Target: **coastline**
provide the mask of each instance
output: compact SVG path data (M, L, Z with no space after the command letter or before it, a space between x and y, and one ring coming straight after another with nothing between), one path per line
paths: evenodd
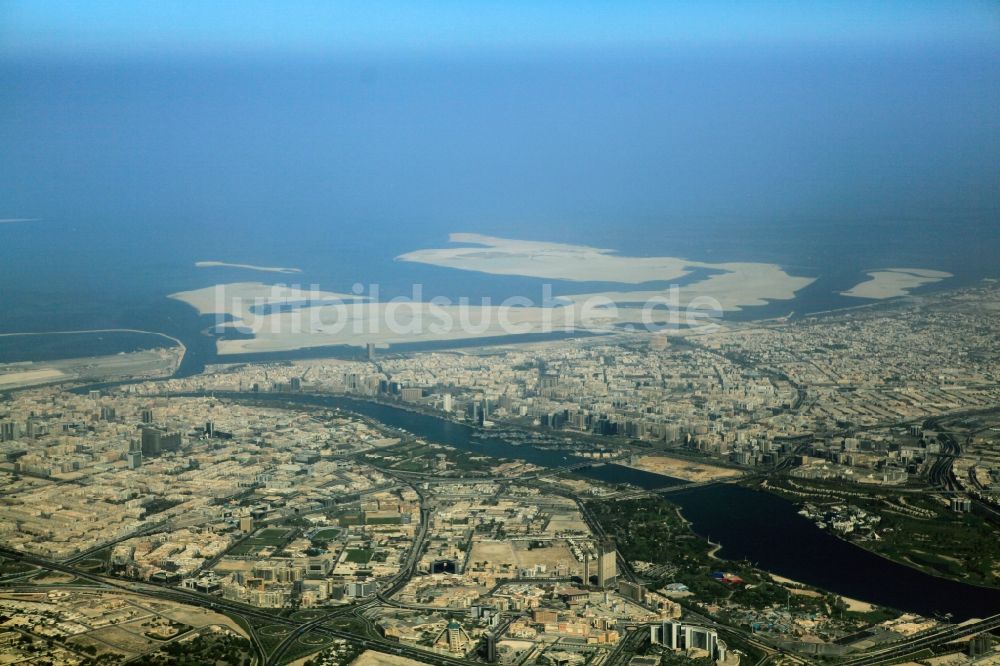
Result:
M179 351L174 367L166 379L174 376L182 365L188 352L188 347L182 340L163 332L131 328L97 328L93 329L16 332L0 333L0 339L25 336L46 336L97 335L107 333L124 333L146 335L160 337L173 344L160 347L151 347L141 351L149 351L158 348L162 349L175 348ZM4 362L0 362L0 366L7 365L32 363L39 365L63 361L106 358L114 355L109 353L103 354L85 354L47 359L26 359ZM126 354L135 352L120 351L116 354Z

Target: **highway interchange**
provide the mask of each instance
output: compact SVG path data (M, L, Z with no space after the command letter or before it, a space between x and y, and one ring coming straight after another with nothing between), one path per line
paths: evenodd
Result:
M454 483L455 478L380 469L382 473L394 476L395 486L410 486L420 498L421 521L412 546L397 576L383 584L375 596L329 609L312 609L308 620L295 620L290 615L223 599L219 596L158 584L124 580L94 573L79 566L115 543L164 530L165 526L157 525L101 545L59 562L0 546L0 555L38 568L65 573L107 589L187 604L222 613L241 620L251 638L257 664L264 666L279 665L302 654L301 639L310 635L322 638L322 645L333 639L344 639L362 648L370 648L410 658L422 663L448 665L477 662L453 656L424 650L381 637L368 615L379 607L406 607L392 599L417 573L417 566L426 541L431 514L423 484ZM1000 628L1000 614L985 619L924 633L843 662L847 666L868 666L895 661L965 636ZM788 655L746 630L721 624L690 609L685 609L686 616L702 624L716 628L721 635L752 646L762 654L758 666L780 657L786 661L809 663L804 657ZM928 480L940 491L955 491L951 464L961 451L960 444L950 433L941 435L942 453L931 469ZM626 632L605 663L613 665L626 663L635 646L648 637L647 627L637 626ZM557 492L575 501L583 518L595 536L603 537L604 531L581 497L567 490L546 486L547 492ZM278 643L268 649L260 635L261 627L284 627L287 631ZM618 553L619 575L633 582L640 582L629 563ZM537 483L540 478L569 470L548 470L521 475L520 482ZM365 628L364 635L338 627L336 622L346 618ZM19 584L27 575L6 575L0 582L8 586ZM698 484L685 484L656 491L663 494Z

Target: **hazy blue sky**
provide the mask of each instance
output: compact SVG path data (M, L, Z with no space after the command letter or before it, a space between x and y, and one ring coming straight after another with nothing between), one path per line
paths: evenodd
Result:
M686 46L868 44L886 45L995 44L1000 26L1000 4L986 0L781 1L767 2L703 0L698 2L560 0L540 0L535 2L446 0L432 1L366 0L362 2L327 2L232 0L224 1L104 0L96 3L73 0L0 0L0 49L6 54L248 53L325 54L343 52L446 51L473 49L542 50Z
M821 272L844 269L850 282L862 268L909 264L949 270L996 268L1000 243L1000 2L886 0L879 2L447 2L209 2L0 0L0 218L41 218L39 225L2 225L9 260L0 264L0 282L62 267L74 284L98 256L109 272L126 265L152 270L155 256L184 274L196 258L325 268L350 279L386 279L396 254L443 242L451 230L582 242L638 253L665 253L705 260L768 260Z

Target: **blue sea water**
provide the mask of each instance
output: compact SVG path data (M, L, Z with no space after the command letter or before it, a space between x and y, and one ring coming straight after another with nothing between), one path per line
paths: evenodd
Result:
M262 280L348 291L354 283L378 284L383 298L409 294L413 283L422 283L425 295L500 299L515 294L540 299L541 280L485 275L394 261L403 252L444 245L454 231L599 246L636 256L678 256L701 262L753 261L779 264L792 274L818 278L795 299L746 310L740 317L763 317L857 305L860 301L836 295L863 279L866 270L899 265L944 270L957 276L928 289L955 287L1000 274L1000 124L1000 59L995 51L803 51L755 54L684 52L655 55L360 58L333 61L182 58L146 61L9 59L0 64L0 217L34 220L0 224L0 332L125 328L161 331L186 341L191 368L212 357L212 339L201 333L213 322L165 295L221 282ZM302 268L302 274L279 275L228 268L194 268L199 259ZM593 283L554 283L555 294L612 288L596 275Z
M80 357L83 348L88 356L110 355L157 348L173 345L173 341L156 334L121 331L96 331L91 333L12 334L0 337L0 363L12 363L26 360L39 361L46 361Z

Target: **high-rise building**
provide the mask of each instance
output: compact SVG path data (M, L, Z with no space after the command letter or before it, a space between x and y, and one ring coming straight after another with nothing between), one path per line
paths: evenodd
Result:
M967 652L967 656L973 659L976 659L989 653L992 649L992 637L988 632L984 632L972 637L968 643Z
M674 650L683 650L698 649L703 650L715 661L725 660L727 646L718 637L716 630L695 625L690 625L674 620L668 620L659 624L655 624L650 627L650 639L653 644L659 644Z
M181 437L180 432L168 433L154 427L143 427L141 430L141 450L144 456L154 456L166 451L178 451L181 446Z
M142 463L142 456L141 443L135 439L131 439L129 443L129 448L126 455L129 470L134 470L140 468Z
M446 648L450 651L456 653L464 653L470 645L471 639L461 624L453 619L447 625L438 636L434 643L434 647L439 648Z
M155 428L144 427L141 431L141 452L147 456L153 456L160 454L160 443L162 432Z
M366 346L367 359L370 361L374 361L376 357L376 347L375 343L369 342Z
M130 450L127 454L128 468L131 470L140 469L142 462L142 454L141 450Z
M32 416L27 419L25 433L28 438L35 438L47 434L48 430L47 424L41 421L36 416Z
M423 390L418 387L405 387L401 389L401 397L403 401L410 402L415 402L420 400L423 395Z
M643 585L623 580L618 583L618 591L621 596L625 598L640 604L645 601L646 590Z
M484 634L484 655L483 655L488 663L494 663L498 660L497 641L497 635L489 631Z
M161 451L179 451L181 447L181 436L179 432L174 432L172 433L165 433L161 436L160 443Z
M141 419L142 423L148 425L153 423L153 411L150 409L143 409L141 412Z
M370 596L375 594L377 590L376 583L372 581L363 581L359 582L350 582L346 584L345 589L346 595L353 598L360 598Z
M11 421L0 422L0 441L11 441L17 438L17 426L15 422Z
M610 539L606 538L600 540L597 545L598 555L597 568L598 586L602 588L613 586L617 578L617 556L615 542Z

